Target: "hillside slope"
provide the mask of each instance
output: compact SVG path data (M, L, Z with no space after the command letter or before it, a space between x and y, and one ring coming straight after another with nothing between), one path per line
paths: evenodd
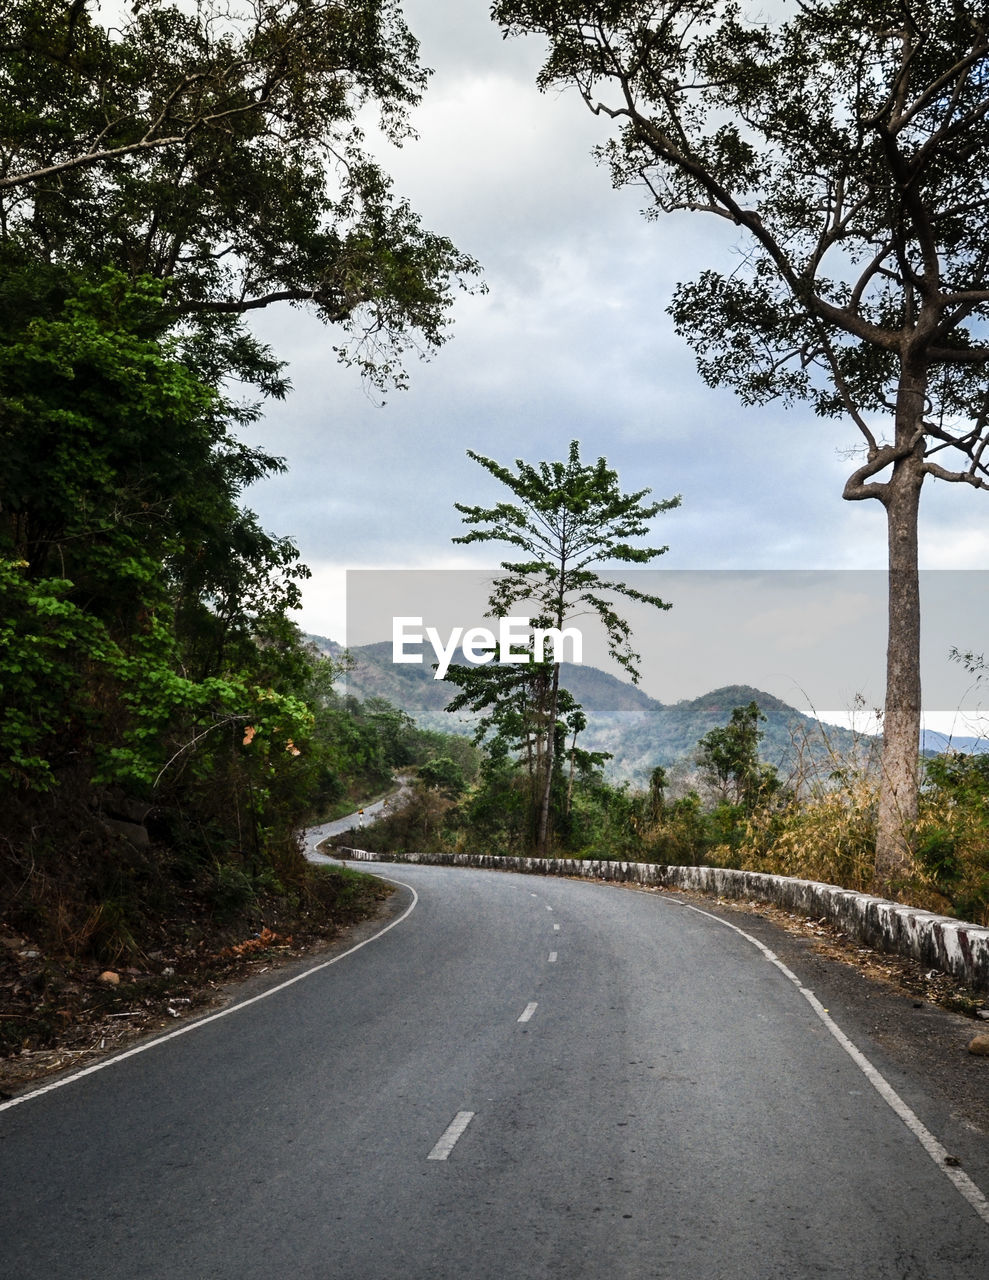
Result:
M612 777L643 784L654 767L692 759L699 739L711 729L727 723L734 708L756 701L766 718L761 753L764 760L777 766L785 776L792 770L801 751L821 761L832 752L849 755L855 746L856 736L844 728L822 725L772 695L745 685L726 686L694 699L663 705L633 685L595 667L563 663L560 680L583 707L589 726L579 743L587 749L610 752L614 756L607 770ZM393 664L390 643L384 642L350 650L352 665L342 681L347 693L359 698L382 697L410 714L421 726L449 732L472 733L472 718L451 716L444 708L458 691L451 683L435 680L428 664ZM340 656L341 648L321 637L310 637L326 652Z

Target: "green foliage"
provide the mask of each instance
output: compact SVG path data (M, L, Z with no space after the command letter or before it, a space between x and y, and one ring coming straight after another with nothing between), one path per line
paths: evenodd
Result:
M211 343L225 333L235 345L249 343L244 330L223 321L278 301L309 305L325 322L347 326L353 338L338 351L378 383L404 380L400 359L405 350L440 344L454 287L478 269L445 238L427 232L365 148L358 118L376 106L386 133L398 142L409 134L408 111L419 102L428 74L417 64L418 47L393 0L304 0L233 8L215 0L192 7L152 0L115 19L113 32L89 4L8 0L0 44L0 144L7 159L0 180L0 236L40 259L96 270L111 263L136 276L167 279L175 312L206 322Z
M499 748L519 754L525 761L531 785L535 787L539 762L543 754L552 687L553 663L530 661L526 663L504 664L498 661L488 666L451 665L445 680L461 690L447 705L447 711L455 713L467 708L478 717L474 734L474 742L498 743Z
M0 776L6 783L47 790L55 783L49 744L70 741L71 730L96 714L88 696L78 690L77 670L85 662L97 669L119 656L102 626L63 598L72 585L64 580L40 580L32 584L25 576L28 562L3 559L0 565Z
M305 668L299 691L313 717L313 729L301 764L307 801L305 817L315 823L351 810L369 798L390 789L395 772L427 767L431 762L446 759L451 780L456 772L465 784L476 776L480 757L479 750L464 738L418 727L409 715L379 696L368 696L362 700L340 690L350 666L346 655L339 661L325 657L311 644L305 649Z
M643 832L643 850L648 860L671 865L697 865L704 862L708 852L716 843L704 812L699 794L693 789L666 804L660 813L648 815L653 819Z
M653 770L648 793L640 798L643 852L649 859L671 863L698 864L709 860L719 865L736 866L742 856L739 851L757 823L774 824L789 800L774 767L760 761L761 722L766 721L755 701L733 708L728 724L711 729L698 740L695 757L706 802L694 785L670 800L667 794L673 780L661 766Z
M9 0L0 21L0 152L0 568L0 888L35 927L72 952L125 953L180 900L216 915L243 918L264 896L301 895L306 873L296 837L300 823L367 778L390 779L391 768L445 753L387 704L353 711L322 695L330 681L288 618L307 572L290 540L268 534L241 501L245 487L282 468L280 459L242 443L238 431L258 420L262 408L232 388L280 398L289 390L282 366L242 321L246 312L281 301L305 305L346 333L338 352L378 385L403 382L402 353L434 348L443 340L453 291L478 269L446 239L426 231L364 147L361 129L374 107L388 136L400 142L427 79L395 0L297 0L248 6L145 0L110 18L88 1Z
M625 785L616 787L608 784L599 773L589 772L574 788L571 809L559 823L561 853L566 856L608 860L634 860L642 856L641 831L642 806L640 797Z
M59 293L72 282L49 272L24 269L16 276L17 294L31 301L26 316L0 310L0 442L10 463L0 482L0 582L6 643L0 669L5 694L0 774L12 784L48 787L67 758L90 769L93 781L152 787L188 741L230 717L260 726L281 718L297 736L305 733L303 705L254 685L250 671L231 672L222 661L198 680L182 669L175 616L182 615L188 631L194 614L213 630L220 594L207 576L198 579L202 594L190 595L185 567L208 529L211 555L233 577L239 553L233 534L241 522L236 505L245 454L227 436L223 399L188 370L174 341L163 338L163 287L149 281L133 286L113 271L97 282L81 281L63 301ZM288 583L301 574L290 543L279 544L259 532L249 572L282 597L273 613L295 598L293 589L279 586L272 565L287 569ZM227 636L249 648L251 591L247 587L224 619ZM262 474L268 460L254 452L250 470Z
M165 846L161 876L195 886L208 902L227 882L297 872L294 830L304 808L299 769L314 723L299 688L305 661L298 635L284 617L304 573L290 542L270 538L238 504L242 486L278 464L263 453L240 446L231 432L242 416L169 331L164 285L107 271L91 278L15 260L0 286L0 444L10 464L0 476L0 800L5 819L0 885L21 884L24 911L44 899L56 904L46 926L58 944L107 956L118 946L131 953L149 910L167 909L169 892L124 831Z
M981 923L989 923L989 756L957 753L935 757L925 761L926 784L922 793L922 803L917 835L917 856L923 871L938 892L944 895L954 912L963 917Z
M212 893L213 903L218 914L223 918L238 915L256 899L254 885L249 875L240 867L227 863L218 863L215 867L215 882Z
M531 851L535 835L531 783L528 777L502 746L496 742L489 750L481 765L478 783L460 805L460 843L467 849L495 853L524 855Z
M717 790L728 818L727 810L737 810L746 817L762 802L779 790L780 784L775 768L760 761L759 746L762 734L758 726L767 719L753 700L746 706L733 709L728 725L708 732L699 740L697 759L706 780Z
M428 789L434 789L449 798L455 798L463 793L467 785L462 769L448 755L425 762L418 770L418 779Z

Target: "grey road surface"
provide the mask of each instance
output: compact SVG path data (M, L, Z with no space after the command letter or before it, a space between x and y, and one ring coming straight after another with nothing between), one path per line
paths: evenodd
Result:
M403 778L401 787L391 795L385 796L355 813L350 813L344 818L334 818L332 822L323 822L320 827L309 827L305 833L306 841L306 855L321 861L316 853L317 847L331 836L342 836L345 831L362 827L365 822L369 823L402 803L402 798L407 789Z
M737 932L666 897L595 884L447 868L378 868L403 882L390 917L414 909L375 941L269 997L62 1087L0 1110L0 1275L5 1280L332 1280L563 1280L804 1280L971 1280L989 1268L989 1227L876 1091L791 980ZM961 1131L947 1135L982 1191L989 1185L989 1156ZM923 1112L923 1081L908 1099Z
M306 855L315 861L333 861L317 852L319 844L330 837L340 835L351 829L357 829L383 815L389 810L401 806L408 789L406 776L399 776L399 789L387 796L366 805L362 810L308 829L304 833Z

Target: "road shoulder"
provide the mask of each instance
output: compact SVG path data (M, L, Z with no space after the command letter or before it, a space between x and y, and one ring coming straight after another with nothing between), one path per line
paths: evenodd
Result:
M845 1033L868 1054L898 1092L915 1093L917 1079L923 1082L923 1097L906 1097L913 1108L926 1110L932 1126L943 1130L946 1123L983 1175L989 1176L989 1059L968 1053L969 1041L987 1028L986 1022L937 1002L955 999L965 1007L985 1000L944 974L923 971L915 962L862 947L823 922L815 922L760 904L712 899L699 894L664 892L663 896L695 906L760 939L816 995Z
M336 927L331 936L314 936L286 945L277 935L273 944L245 949L241 955L227 956L219 967L214 956L204 956L201 966L192 965L187 971L155 982L153 997L137 975L122 974L123 980L112 992L119 1009L101 1002L95 1010L78 1012L63 1041L49 1047L27 1050L0 1060L0 1101L26 1093L39 1085L74 1073L224 1009L253 998L357 946L384 930L410 903L407 889L382 883L382 891L363 917ZM251 941L264 942L263 934Z

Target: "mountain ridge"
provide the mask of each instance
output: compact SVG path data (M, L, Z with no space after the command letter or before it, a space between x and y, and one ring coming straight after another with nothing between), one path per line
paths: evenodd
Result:
M818 762L833 763L835 756L859 755L870 740L843 727L822 724L769 693L747 685L724 685L700 696L670 704L661 703L636 686L596 667L561 663L561 683L583 707L589 725L579 742L585 749L609 752L613 756L606 769L612 779L645 785L653 768L692 761L702 735L729 722L733 708L755 701L766 718L759 755L786 775L808 751ZM448 682L434 680L430 664L394 664L390 641L362 646L349 650L322 636L308 637L321 651L339 659L346 653L350 662L340 681L345 694L359 698L382 697L414 718L421 727L465 734L473 733L475 720L469 713L451 714L444 709L459 689Z

